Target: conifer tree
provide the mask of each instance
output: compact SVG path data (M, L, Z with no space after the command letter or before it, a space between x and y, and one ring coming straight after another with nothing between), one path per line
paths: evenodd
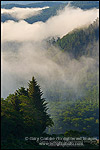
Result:
M49 114L47 112L47 104L44 98L42 98L43 93L40 88L40 87L37 83L37 82L34 77L32 77L32 81L29 81L28 86L29 84L28 93L29 97L31 100L32 105L36 108L38 116L38 118L37 118L39 122L38 123L39 129L41 133L46 129L46 127L54 125L53 124L53 123L51 119Z
M39 86L33 76L32 81L29 82L29 87L27 90L23 87L22 87L15 92L14 94L10 94L4 101L2 98L2 137L5 139L11 136L9 135L11 135L15 138L22 138L26 136L41 136L45 130L47 126L52 126L53 124L52 120L47 112L47 103L46 103L44 98L42 98L43 93L42 92L40 89L40 86Z
M23 87L19 88L21 89L16 90L16 94L19 96L24 95L24 96L28 96L28 91Z

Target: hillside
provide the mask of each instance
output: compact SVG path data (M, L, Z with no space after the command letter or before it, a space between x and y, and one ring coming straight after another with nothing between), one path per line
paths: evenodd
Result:
M99 133L98 129L99 121L98 123L99 115L98 109L99 105L99 91L98 80L99 76L98 71L98 43L97 45L99 38L99 21L98 19L94 22L88 27L74 30L63 37L57 39L59 40L55 41L54 38L50 41L48 42L58 47L61 51L61 53L60 52L53 56L54 59L57 60L59 56L60 57L62 61L61 55L62 52L64 55L69 54L71 58L81 62L82 58L88 58L87 59L91 58L95 60L95 70L93 67L88 69L85 73L86 73L86 76L80 81L79 85L80 87L76 93L74 93L72 88L69 88L62 86L62 82L60 85L58 80L58 85L62 87L59 91L56 85L55 90L54 92L51 88L51 91L48 91L49 99L50 99L49 104L50 110L50 114L52 114L53 119L55 126L47 131L49 132L47 133L63 133L67 130L87 131L86 132L91 136L97 136L98 138L98 133ZM84 74L84 68L80 68L80 70L76 70L76 72L82 70L82 72L81 76L85 75ZM82 91L82 93L81 97L77 95ZM68 60L64 60L64 62L64 66L67 62L65 63ZM65 95L66 92L66 96L65 98L61 95ZM85 63L85 59L84 59L83 63ZM74 86L74 81L73 83L73 88ZM67 69L67 65L66 66Z
M50 17L55 16L57 12L57 10L62 9L68 4L61 4L59 5L58 3L58 5L51 7L47 9L44 9L41 14L40 14L36 16L30 17L24 20L31 24L38 21L43 21L43 22L47 21Z
M98 149L99 146L97 142L99 138L99 34L98 1L71 1L68 5L68 2L49 2L51 1L35 3L25 4L23 0L23 4L6 4L1 6L2 10L1 21L1 45L1 100L1 136L2 140L1 143L2 149L81 149ZM45 8L45 6L50 6Z
M56 45L58 45L65 53L65 51L69 53L74 57L77 58L82 56L83 55L89 56L93 56L94 52L93 48L94 48L95 43L99 40L99 21L97 18L97 20L93 22L94 23L89 26L90 27L78 29L74 30L66 35L62 38L58 38L57 43L56 41Z

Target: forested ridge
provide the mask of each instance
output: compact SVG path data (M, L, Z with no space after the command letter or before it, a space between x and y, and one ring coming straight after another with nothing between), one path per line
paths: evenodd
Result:
M27 136L36 136L34 137L43 136L48 136L52 133L55 137L58 133L66 137L75 136L80 136L99 137L99 98L98 75L98 69L94 72L88 72L87 77L82 80L80 87L85 93L84 95L78 98L73 93L70 89L62 89L62 91L57 91L55 86L55 93L52 89L48 92L49 96L48 101L48 105L44 98L42 98L43 92L42 94L41 89L34 77L32 79L28 84L28 90L22 87L16 90L14 94L9 94L9 96L5 99L2 98L1 103L1 111L2 109L1 116L2 122L1 126L2 130L2 147L7 148L7 147L12 148L17 147L19 148L21 144L23 148L27 147L29 148L33 148L33 143L36 149L39 145L35 142L32 143L28 141L28 143L22 140ZM99 32L98 23L98 19L92 24L88 27L83 29L83 28L75 30L69 33L62 38L59 38L55 41L54 39L49 42L60 48L61 52L67 52L73 55L77 60L83 56L97 58L96 49L94 50L96 43L99 39L98 30ZM60 94L67 92L68 96L63 99ZM47 104L49 108L48 111ZM48 148L44 146L43 148ZM56 59L56 56L53 57ZM51 118L50 116L51 113Z
M99 138L99 78L99 47L98 43L99 39L99 17L94 22L89 25L77 28L68 33L62 37L50 37L45 40L46 44L42 43L46 46L46 53L42 53L45 54L49 61L50 67L51 67L52 62L58 69L57 73L53 67L56 78L55 82L53 79L55 79L54 74L45 79L41 78L46 86L45 92L42 92L42 85L38 84L39 74L36 79L34 73L32 79L28 81L27 88L23 86L19 87L13 94L11 93L5 98L1 98L1 141L2 149L53 149L62 148L61 146L56 146L41 145L34 140L25 140L25 137L34 137L38 138L51 137L49 138L60 137L62 138L67 137L94 137ZM24 20L31 24L38 21L45 21L52 16L56 15L57 10L64 8L68 4L57 2L53 3L49 3L50 8L44 9L41 14L27 18ZM70 5L75 7L79 7L84 9L98 8L98 2L86 1L79 2L73 1ZM20 7L25 8L28 6L29 8L42 7L47 6L48 3L43 2L34 4L24 5L10 4L2 5L2 8L9 9L16 7ZM94 144L90 143L85 143L83 149L98 149L98 145L97 142ZM4 22L10 18L11 20L18 21L17 19L13 18L8 14L2 16L2 22ZM15 48L15 52L17 51L18 47L21 43L8 42L8 48L10 44ZM49 78L52 83L46 82ZM40 58L40 64L42 60L39 56L35 58ZM74 148L76 149L80 149L80 146ZM62 149L66 149L65 145ZM69 149L74 147L67 147ZM61 68L61 72L58 72ZM47 62L44 60L45 64Z
M89 25L89 27L82 28L78 29L75 30L75 29L66 35L61 38L57 38L59 39L55 42L54 40L53 43L57 45L65 52L67 52L73 55L73 57L77 58L82 56L83 55L88 56L92 56L96 55L96 52L94 52L94 47L96 44L96 43L99 39L99 20L98 18L92 23L94 24Z
M66 52L71 55L71 57L75 58L75 59L79 60L84 56L88 58L90 57L95 59L97 60L96 65L96 69L95 71L91 70L88 70L87 75L87 77L82 80L80 86L80 88L85 95L78 97L74 94L73 95L72 89L68 89L57 92L59 93L59 94L55 93L60 96L58 98L51 96L52 100L53 101L50 101L50 109L54 119L54 121L56 125L52 128L52 132L57 133L61 133L66 131L64 130L71 129L75 130L84 131L83 130L88 132L90 136L99 136L99 87L98 82L99 78L98 69L98 56L99 50L97 44L97 43L99 39L99 20L97 19L92 24L87 27L79 29L74 30L69 33L63 37L56 40L54 38L50 41L49 42L59 47L62 52L63 53L67 53ZM64 101L61 97L59 92L63 93L65 92L69 94L68 95ZM53 91L51 91L51 95L53 94ZM49 128L49 132L51 132L50 130Z

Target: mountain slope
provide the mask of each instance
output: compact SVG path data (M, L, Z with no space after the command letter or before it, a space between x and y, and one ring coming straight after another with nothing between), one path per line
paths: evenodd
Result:
M98 82L99 78L98 59L98 48L97 48L99 37L99 22L98 18L95 22L88 27L74 30L60 39L59 37L57 41L54 40L54 39L50 41L52 46L52 43L56 46L60 48L61 52L66 56L66 52L72 56L73 54L73 57L69 57L73 60L81 62L82 58L87 58L82 61L83 65L88 59L95 60L95 64L91 67L91 65L85 73L86 76L80 81L80 78L78 78L79 87L76 94L73 93L72 89L64 89L65 87L62 88L58 91L56 90L57 86L55 88L54 94L51 88L51 91L49 101L50 113L52 116L54 123L54 127L48 130L48 133L54 133L58 134L59 133L63 133L67 130L85 131L90 135L88 136L98 137L99 135L99 105L99 86ZM84 67L86 67L89 65L89 61L85 66L81 66L79 70L76 67L74 63L72 68L76 68L75 72L73 73L73 80L76 71L77 74L80 71L82 71L81 77L84 76ZM79 98L78 95L82 90L82 94ZM67 63L66 65L65 63L66 71L68 68ZM65 97L61 96L67 93ZM72 81L73 86L74 88L74 82ZM56 58L58 54L54 57ZM61 84L58 85L61 86ZM59 97L56 96L59 95ZM74 57L75 59L72 58Z
M97 42L99 38L99 20L97 19L96 21L87 28L78 29L74 30L66 35L62 38L60 39L59 37L56 43L56 45L58 45L62 50L67 52L71 54L76 58L77 58L83 55L92 56L94 54L93 49L93 48L95 44L95 42Z

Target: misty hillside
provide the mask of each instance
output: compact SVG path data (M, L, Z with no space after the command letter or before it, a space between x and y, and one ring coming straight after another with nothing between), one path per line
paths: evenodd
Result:
M92 66L88 68L89 63L88 61L86 65L88 69L84 72L85 66L82 68L80 68L82 72L81 73L77 72L80 71L77 69L75 73L74 71L73 77L78 78L79 85L78 90L76 87L76 93L73 92L74 85L74 81L72 78L73 86L73 87L66 87L61 83L56 83L58 86L54 86L56 87L54 92L52 89L47 92L48 96L47 97L51 100L49 101L50 113L52 114L54 121L56 125L50 130L49 128L48 132L51 133L61 133L71 129L74 130L84 130L88 132L92 137L95 133L97 137L98 135L98 124L96 120L98 120L99 114L98 110L99 94L98 77L99 79L98 68L98 60L99 48L97 42L98 44L99 36L99 19L97 18L93 23L87 27L85 27L73 30L63 37L56 40L53 38L48 42L60 48L61 52L57 53L56 53L51 57L53 57L55 61L59 61L59 65L61 63L63 58L63 62L68 61L61 55L66 53L67 55L69 54L72 59L77 59L81 62L79 63L86 63L84 62L91 58L97 62L94 62L93 66ZM85 72L86 76L81 79L81 82L78 76L79 75L79 74L83 77ZM57 87L61 85L61 89ZM69 65L71 70L72 65ZM75 68L77 68L77 62L76 64ZM66 62L66 68L68 62ZM83 58L87 58L87 60L85 59ZM75 77L76 75L77 73L77 77ZM91 130L93 130L92 134ZM79 95L82 94L81 96Z
M45 22L46 21L51 17L57 14L57 11L64 8L67 4L68 3L64 4L61 3L59 6L59 4L44 10L43 10L41 14L36 16L25 19L26 22L27 20L27 22L32 24L33 23L38 21L42 21Z
M38 7L42 8L43 7L48 6L51 8L45 9L43 10L42 13L35 16L28 17L28 18L24 20L31 24L38 21L43 21L43 22L47 21L50 17L56 15L56 13L59 9L63 9L68 3L69 2L64 3L60 2L41 2L42 3L25 4L27 5L17 4L9 4L1 5L1 8L6 9L10 9L14 7L23 8L34 8ZM84 1L80 2L82 1L78 2L80 1L74 1L76 2L72 2L71 1L70 6L78 7L82 9L86 9L99 8L99 3L96 1ZM8 13L9 14L5 13L3 14L1 14L1 21L4 22L8 20L12 20L17 21L19 20L13 17Z
M2 5L1 7L6 9L10 9L14 7L23 8L35 8L39 7L40 8L44 7L49 6L50 8L43 10L42 10L41 14L35 16L29 17L26 19L24 20L28 22L28 23L32 23L31 24L38 21L42 21L44 22L49 18L52 16L56 15L56 11L60 9L63 9L67 4L68 3L64 4L60 2L52 2L54 3L50 2L43 2L41 3L36 3L24 5L14 4L10 4ZM1 21L4 22L8 20L12 20L17 21L19 20L15 18L10 15L11 14L3 13L5 14L1 14Z
M99 39L99 19L97 19L97 20L93 22L94 23L88 26L90 27L78 29L72 31L60 39L59 37L56 43L64 52L67 52L73 55L73 57L77 58L82 56L83 55L88 56L92 56L97 54L95 53L93 47L94 49L94 46ZM54 41L53 41L54 43L56 42Z
M1 117L2 121L1 125L2 135L2 149L22 149L26 148L31 149L55 149L57 148L70 149L74 148L67 145L52 145L53 140L46 140L46 144L45 143L44 137L62 138L62 140L54 139L54 143L63 141L63 138L75 137L84 137L88 138L91 137L99 138L99 10L98 1L72 1L69 3L65 2L52 2L49 1L45 2L25 4L6 4L1 6L1 73ZM98 148L97 140L93 145L90 141L87 143L83 142L82 149ZM75 145L74 149L80 149L82 145ZM27 137L36 137L37 140L31 140Z

